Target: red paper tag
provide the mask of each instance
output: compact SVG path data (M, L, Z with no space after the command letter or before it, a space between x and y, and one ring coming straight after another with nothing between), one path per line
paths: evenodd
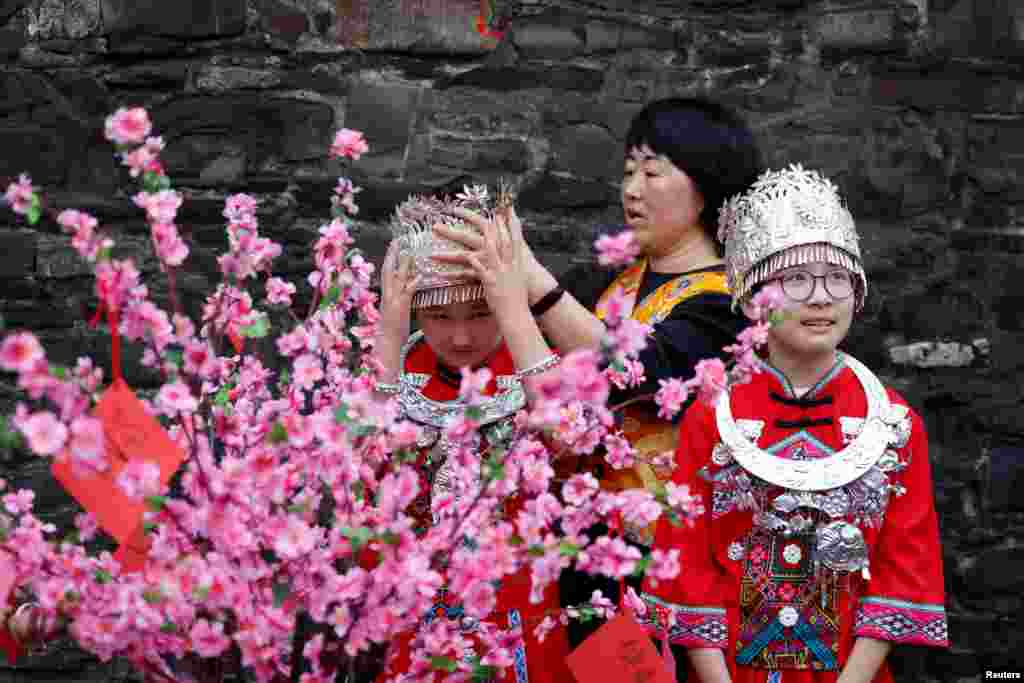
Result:
M75 477L67 461L56 463L51 467L54 476L79 503L96 517L102 528L123 545L134 537L136 546L146 504L129 499L115 483L122 469L131 461L144 460L154 462L160 467L160 482L166 485L184 459L184 454L149 413L123 380L117 380L108 389L98 403L94 413L103 423L106 442L106 454L110 467L104 472L92 477Z
M629 614L621 614L608 622L587 639L568 656L566 663L579 683L592 683L597 680L606 683L674 683L674 672L669 673L649 636L639 624Z

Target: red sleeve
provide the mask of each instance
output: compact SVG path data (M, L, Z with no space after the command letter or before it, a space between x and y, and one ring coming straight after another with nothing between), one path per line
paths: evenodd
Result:
M870 577L858 605L854 635L905 644L948 647L948 638L942 560L925 428L919 416L911 410L908 416L911 428L909 441L897 451L906 468L902 472L889 474L896 489L892 491L885 517L870 558Z
M726 576L713 557L711 541L712 485L701 475L701 469L710 462L710 456L717 437L713 410L696 402L687 412L682 424L676 455L676 466L672 479L673 484L689 486L690 494L698 497L705 511L693 521L692 526L684 523L677 527L664 518L657 525L654 547L663 550L680 549L681 572L675 580L644 583L643 598L647 607L643 625L660 640L664 635L663 629L669 624L669 643L691 648L726 648L728 630L725 604Z

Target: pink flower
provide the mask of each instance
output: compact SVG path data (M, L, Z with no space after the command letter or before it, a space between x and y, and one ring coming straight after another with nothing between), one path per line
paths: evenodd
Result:
M610 333L612 344L617 353L626 356L635 356L647 346L647 337L651 330L651 326L631 318L624 318Z
M45 352L38 340L31 332L21 332L7 336L0 345L0 366L4 371L20 373L29 372L35 369L41 361L45 361Z
M79 416L71 423L70 434L71 432L70 450L73 457L89 461L94 461L105 457L105 440L102 423L99 419L86 416Z
M484 392L493 375L491 371L486 368L474 371L467 367L460 368L461 376L461 380L459 392L460 398L471 403L477 400Z
M130 176L134 178L148 171L163 172L158 160L158 156L164 147L163 137L150 137L146 139L145 144L140 146L131 152L124 155L122 163L130 168Z
M54 414L48 411L40 411L29 416L18 425L26 439L30 449L40 455L53 455L59 451L65 446L68 435L68 429Z
M296 286L277 277L273 277L268 279L266 283L267 301L272 304L289 306L293 303L291 297L296 293Z
M20 489L18 491L4 495L2 499L5 509L13 515L18 515L30 512L35 495L33 491L26 489Z
M767 321L774 312L782 310L787 302L787 298L777 282L771 282L764 286L751 298L749 307L748 316L757 321Z
M678 414L690 394L685 382L677 378L659 380L659 389L656 393L654 399L659 408L658 417L667 420L671 420Z
M254 220L256 210L258 202L256 198L250 195L242 193L238 193L230 196L225 201L225 207L222 215L232 223L247 222Z
M173 417L180 413L190 413L196 410L198 403L188 386L179 380L172 383L163 385L156 396L155 403L157 410L162 414Z
M633 230L625 230L615 235L603 235L596 240L594 246L598 253L598 261L601 265L610 266L626 265L636 259L640 252L639 244Z
M124 467L117 477L116 484L127 497L134 500L141 500L147 497L159 495L161 491L160 472L159 466L150 461L132 460Z
M642 617L646 615L647 609L646 603L642 600L633 587L629 586L626 590L625 602L635 615Z
M79 538L83 541L89 541L95 536L99 528L97 520L93 514L89 512L83 512L75 515L74 522L78 532Z
M534 636L539 643L543 643L548 634L550 634L559 624L558 620L549 615L544 618L533 631Z
M285 559L296 559L311 552L316 546L319 536L315 528L310 526L300 519L294 516L288 516L283 524L271 522L270 526L273 530L273 550L281 557Z
M318 356L308 353L302 355L296 359L293 365L293 382L297 385L308 390L312 389L314 385L324 377L321 360Z
M330 150L331 157L340 157L347 158L357 161L362 155L368 151L369 147L362 132L344 128L337 132Z
M362 188L356 186L347 178L339 176L337 185L334 190L335 195L331 198L333 204L342 208L350 215L356 215L358 212L358 208L355 203L355 194L361 192Z
M714 405L720 395L727 387L727 375L725 366L722 360L718 358L710 358L699 361L695 366L695 377L690 381L698 385L698 399L707 405Z
M181 194L172 190L164 190L155 193L140 192L133 196L133 202L138 206L146 210L148 220L155 223L162 223L173 224L178 210L184 201Z
M472 584L462 596L464 608L469 615L478 619L484 618L492 612L495 606L496 600L496 594L493 585L488 581L479 581Z
M107 118L105 122L105 132L107 139L119 145L141 144L149 134L152 126L147 111L143 108L138 107L130 109L120 108Z
M34 194L34 188L32 185L30 177L26 174L21 174L16 182L10 184L7 189L5 195L5 199L10 205L13 211L21 215L27 214L32 205Z
M676 578L681 570L679 558L681 551L677 548L673 548L667 551L656 549L652 550L650 557L650 561L645 572L645 576L654 584L660 580L670 580Z
M192 648L201 658L212 658L220 655L230 646L230 639L223 634L224 625L219 622L211 623L204 619L198 619L193 626L189 634Z
M570 505L577 506L582 504L596 494L599 490L599 484L596 478L590 472L582 474L576 474L572 476L563 484L562 493L564 500Z
M606 449L605 460L615 469L623 469L628 467L632 467L635 463L635 451L626 439L620 434L610 434L604 437L604 445Z

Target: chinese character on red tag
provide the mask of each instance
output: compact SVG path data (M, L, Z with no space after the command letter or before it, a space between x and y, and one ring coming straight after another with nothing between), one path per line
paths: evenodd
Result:
M669 672L649 636L631 615L621 614L609 621L572 652L566 659L570 669L579 683L592 683L597 680L606 683L675 683L675 672Z

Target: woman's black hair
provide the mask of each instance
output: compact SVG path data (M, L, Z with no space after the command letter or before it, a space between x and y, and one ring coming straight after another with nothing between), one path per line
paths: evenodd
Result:
M690 177L703 197L705 205L700 217L701 226L714 241L720 255L725 249L717 238L718 210L727 199L746 190L763 170L763 160L753 133L739 114L721 104L702 98L669 98L648 103L632 120L625 141L626 154L645 145L657 155L663 155Z

